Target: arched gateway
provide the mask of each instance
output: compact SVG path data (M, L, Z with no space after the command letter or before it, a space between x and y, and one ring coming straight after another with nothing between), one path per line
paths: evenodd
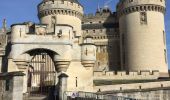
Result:
M31 61L29 62L28 69L28 86L27 84L28 89L27 89L30 95L33 96L37 95L39 96L43 95L47 95L51 92L54 92L55 88L56 73L54 64L53 59L52 55L53 56L54 56L53 52L52 52L48 50L42 49L39 49L35 50L28 52L31 57Z
M79 4L77 0L53 0L56 2L51 2L51 0L43 0L38 6L38 14L41 24L32 23L32 22L13 24L11 27L11 47L10 56L8 62L8 71L23 71L25 75L23 79L23 94L38 95L42 97L41 95L45 95L52 94L50 95L58 94L60 99L58 100L63 100L63 94L67 91L93 91L93 78L92 80L93 73L93 69L96 58L96 47L93 42L91 37L82 38L81 25L81 21L83 17L83 7ZM44 14L47 12L54 13L52 14L48 15ZM30 100L36 100L35 98ZM47 100L53 100L52 98ZM77 80L75 79L77 76Z

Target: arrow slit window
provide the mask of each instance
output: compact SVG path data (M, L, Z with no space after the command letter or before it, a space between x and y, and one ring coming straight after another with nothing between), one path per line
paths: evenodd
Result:
M140 12L140 24L145 25L147 24L147 13L145 12Z

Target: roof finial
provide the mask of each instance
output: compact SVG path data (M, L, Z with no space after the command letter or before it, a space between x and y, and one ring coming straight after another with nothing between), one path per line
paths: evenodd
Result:
M98 9L96 10L100 11L100 6L98 2Z
M6 19L3 19L3 31L6 32L7 28Z

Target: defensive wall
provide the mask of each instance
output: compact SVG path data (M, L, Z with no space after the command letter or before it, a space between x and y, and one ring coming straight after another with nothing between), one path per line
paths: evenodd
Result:
M120 71L115 72L117 71L96 71L92 74L94 75L94 80L145 80L154 79L158 79L159 77L159 71L151 71L153 72L147 71L136 71L132 72Z

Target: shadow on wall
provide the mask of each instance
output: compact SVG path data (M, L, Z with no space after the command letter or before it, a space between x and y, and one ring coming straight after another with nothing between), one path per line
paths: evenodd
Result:
M11 33L9 32L8 31L5 35L6 40L5 38L4 42L5 41L4 47L5 51L5 54L2 58L2 68L1 66L2 70L1 68L2 72L8 72L8 58L10 58L11 44L10 40L9 42Z
M119 29L119 25L116 13L114 11L112 14L112 12L108 10L111 14L110 15L105 21L103 24L104 27L106 27L106 35L108 40L108 44L106 48L107 48L108 56L108 65L109 71L119 71L121 70L120 63L120 42Z

